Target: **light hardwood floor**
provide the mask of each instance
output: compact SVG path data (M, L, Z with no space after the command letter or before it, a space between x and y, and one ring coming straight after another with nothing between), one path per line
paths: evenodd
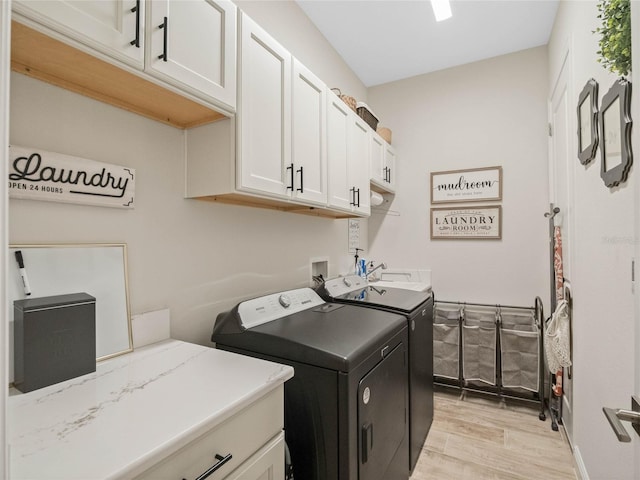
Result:
M420 457L410 480L508 480L576 480L577 476L571 450L561 428L557 433L551 429L551 421L548 412L546 421L539 421L536 405L509 400L502 402L498 399L483 395L468 393L462 399L459 390L436 389L435 397L434 420Z

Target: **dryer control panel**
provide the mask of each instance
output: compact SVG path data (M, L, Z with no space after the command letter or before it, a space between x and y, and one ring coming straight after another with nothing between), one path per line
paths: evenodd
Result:
M368 286L368 280L357 275L349 275L342 277L335 278L325 281L324 286L330 296L335 298L355 290L362 290Z
M238 306L238 312L242 327L247 329L311 308L321 305L325 303L313 289L309 288L301 288L272 294L252 299L242 302Z

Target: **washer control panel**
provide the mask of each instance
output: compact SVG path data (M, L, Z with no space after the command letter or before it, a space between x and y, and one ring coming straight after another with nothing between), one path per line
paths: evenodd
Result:
M325 282L324 286L331 297L337 297L352 291L362 289L368 286L368 281L364 278L357 275L347 275L349 276L340 277L328 280Z
M325 303L313 289L309 288L303 288L276 293L252 299L242 302L238 306L238 312L242 327L248 329L267 322L311 308L316 307Z

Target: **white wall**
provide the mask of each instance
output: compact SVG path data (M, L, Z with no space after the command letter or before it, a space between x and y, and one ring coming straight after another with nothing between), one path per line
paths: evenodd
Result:
M631 260L634 254L634 222L639 221L634 216L635 183L633 179L619 188L607 189L600 177L600 149L593 163L584 167L577 160L577 135L571 134L570 152L575 152L572 175L574 184L573 203L570 210L574 212L572 241L568 246L572 251L572 283L574 302L574 374L573 381L574 445L590 479L633 479L633 444L618 443L602 411L602 407L629 408L634 385L634 300L631 287ZM568 47L572 54L569 112L576 112L578 96L587 80L594 77L599 84L599 100L604 96L617 77L607 71L597 62L598 36L592 33L600 24L596 1L562 1L549 45L549 84L554 81L560 68L561 59ZM576 114L572 114L569 132L576 132Z
M548 209L547 150L547 49L541 47L516 53L383 85L369 89L369 104L384 124L392 129L398 160L397 170L398 192L389 205L373 214L369 222L371 254L395 267L430 268L436 298L447 300L532 306L537 295L549 304L547 222L543 215ZM503 221L502 240L430 240L429 220L430 208L430 172L482 167L503 166Z
M9 238L12 243L123 242L128 243L129 263L129 282L132 314L168 307L172 316L171 337L208 345L216 314L231 307L241 299L265 293L308 285L310 280L310 258L329 257L329 275L337 275L351 267L352 258L348 251L347 221L184 199L183 132L167 126L17 74L12 74L11 95L10 141L13 143L136 168L136 207L133 211L12 199L9 206ZM269 8L256 4L253 17L269 31L277 25L276 37L294 53L308 40L312 46L304 51L304 60L311 68L322 66L318 74L332 73L329 83L348 77L356 90L357 80L339 57L327 53L330 49L316 31L300 27L309 21L293 2L269 3ZM367 220L362 220L361 245L367 250Z
M300 61L326 83L329 88L340 88L343 94L349 95L366 102L367 96L367 88L349 68L345 68L344 61L332 46L328 44L325 38L293 0L234 0L234 3L271 34L277 41L283 45Z

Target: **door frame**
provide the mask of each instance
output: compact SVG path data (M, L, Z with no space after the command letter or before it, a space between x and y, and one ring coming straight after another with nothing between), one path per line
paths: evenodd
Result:
M632 91L631 102L631 118L635 120L636 125L632 127L632 151L636 151L636 165L632 167L630 181L635 183L634 198L634 264L633 280L634 302L634 340L635 350L634 354L635 362L634 394L640 396L640 295L640 284L637 280L640 269L640 163L640 91L636 91L634 96ZM640 41L640 1L631 1L631 17L632 45L638 45ZM640 440L637 436L632 435L634 446L634 468L635 478L640 478ZM632 66L636 67L636 76L640 79L640 49L634 48L632 52ZM625 428L630 429L630 425L625 422Z
M574 225L574 216L571 210L575 202L575 169L571 167L571 148L573 144L571 135L573 123L570 106L571 101L574 97L573 88L573 73L572 69L573 61L573 40L571 36L564 41L561 58L554 73L554 80L551 86L548 102L548 119L550 131L548 141L549 203L556 205L558 200L556 168L556 154L554 144L557 133L553 115L554 109L554 102L560 88L564 89L568 104L566 142L567 153L566 170L566 194L568 206L562 206L565 210L560 211L563 234L563 264L564 277L571 281L571 272L564 267L573 265L573 253L575 249L573 239L575 230ZM568 396L564 394L561 398L560 416L561 420L566 410L573 413L573 405ZM555 297L555 280L551 277L550 294L550 305L553 306ZM567 438L573 449L574 445L573 431L569 432L563 424ZM566 377L567 372L565 368L563 379L563 388L570 387L571 384ZM550 238L549 249L553 247L553 238ZM553 278L553 266L549 265L551 276ZM550 310L546 316L550 316L554 312Z

